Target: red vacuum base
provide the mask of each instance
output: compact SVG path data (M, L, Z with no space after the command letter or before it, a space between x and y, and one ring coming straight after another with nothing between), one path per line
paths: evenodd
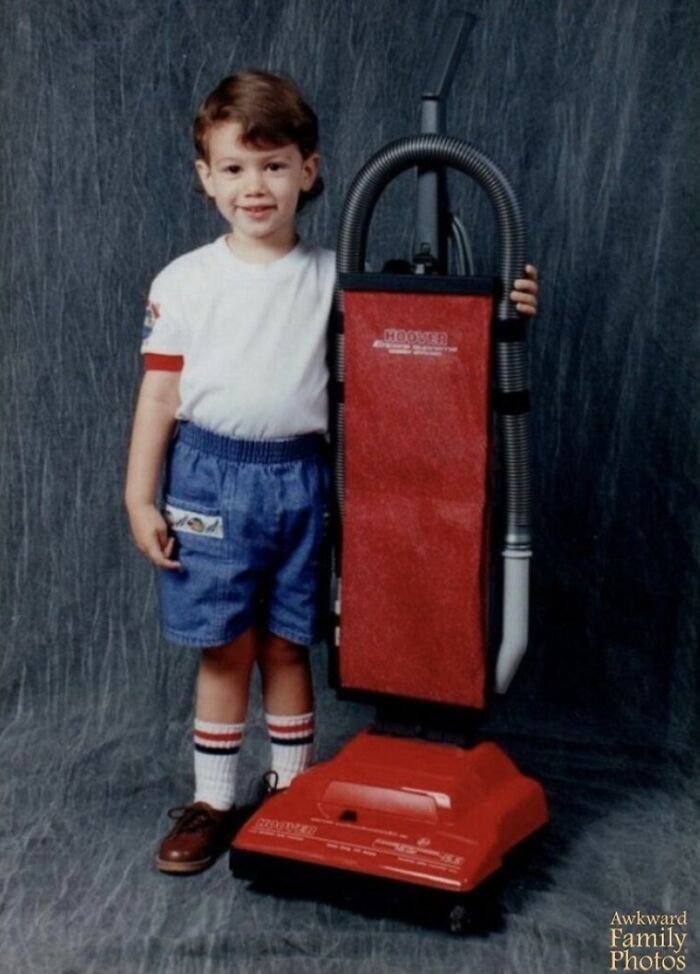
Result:
M293 782L291 787L266 801L236 836L231 855L273 857L455 893L471 892L499 868L506 854L548 821L546 802L541 785L521 774L496 743L482 743L469 750L451 745L391 737L363 732L346 745L334 759L311 768Z

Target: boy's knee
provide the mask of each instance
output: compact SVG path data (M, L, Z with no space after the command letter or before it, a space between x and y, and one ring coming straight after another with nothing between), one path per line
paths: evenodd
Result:
M202 651L202 662L205 667L225 670L245 670L250 669L255 659L256 649L252 638L239 637L231 642L220 646L207 648Z
M308 661L308 650L306 646L269 634L262 642L258 655L258 659L262 667L280 667L305 665Z

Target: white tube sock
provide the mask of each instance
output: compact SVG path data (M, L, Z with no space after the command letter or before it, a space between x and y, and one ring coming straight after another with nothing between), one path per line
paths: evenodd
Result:
M313 757L314 729L314 713L290 716L279 716L266 713L265 718L271 743L271 770L277 774L277 788L287 788L295 776L309 766Z
M243 734L244 724L225 724L206 722L195 717L194 733L195 802L202 801L219 810L227 810L233 806L235 795L235 780L238 756Z

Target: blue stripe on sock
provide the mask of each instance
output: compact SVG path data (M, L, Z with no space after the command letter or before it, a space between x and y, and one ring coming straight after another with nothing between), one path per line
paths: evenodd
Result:
M207 754L218 755L234 755L238 753L240 749L240 745L232 748L206 746L198 743L195 743L194 747L196 751Z
M304 745L313 743L314 739L314 735L313 734L302 738L289 739L270 736L271 743L279 745L287 746Z

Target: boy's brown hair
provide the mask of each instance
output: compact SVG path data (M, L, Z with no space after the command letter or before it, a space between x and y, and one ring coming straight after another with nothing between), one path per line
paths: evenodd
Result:
M207 162L209 133L217 125L227 121L237 121L242 126L244 143L257 148L295 144L299 149L303 158L307 158L318 150L318 117L304 99L300 90L294 82L283 76L259 70L247 70L225 78L219 84L207 97L198 111L193 128L193 138L198 157ZM300 194L299 209L323 190L323 183L319 175L310 190Z

